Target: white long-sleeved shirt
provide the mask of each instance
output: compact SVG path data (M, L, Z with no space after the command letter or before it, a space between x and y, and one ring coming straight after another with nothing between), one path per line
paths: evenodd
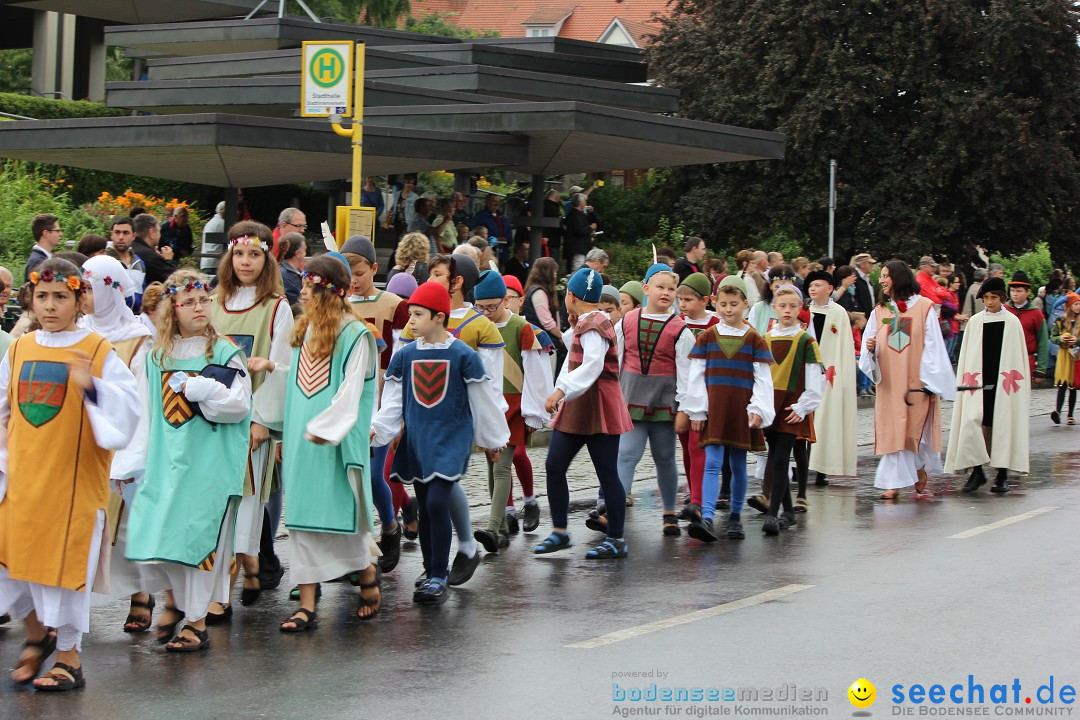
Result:
M239 352L229 361L228 366L243 371L238 373L231 386L227 387L213 378L190 376L184 385L183 394L190 402L198 402L204 417L209 421L217 423L234 423L243 421L251 410L252 396L250 374ZM112 478L122 480L142 478L147 465L150 417L150 383L145 367L137 378L138 386L137 391L145 410L137 428L131 438L131 442L114 456L110 474ZM206 353L206 338L201 336L183 339L178 336L174 340L172 357L178 360L190 360Z
M583 352L582 364L573 370L569 370L569 362L564 362L561 372L554 386L564 393L564 399L568 401L579 397L595 384L602 372L606 354L611 344L597 332L589 332L584 334L580 340ZM568 349L571 345L573 336L571 331L564 336ZM601 310L595 310L580 316L579 320Z
M926 321L923 354L920 361L920 380L927 389L946 400L954 400L956 391L955 374L941 332L937 306L930 308ZM876 383L880 383L881 375L877 354L886 350L879 343L874 353L868 352L867 343L870 338L876 338L880 323L878 317L878 310L876 306L868 321L863 333L859 368ZM907 302L909 308L922 297L914 294Z
M771 425L775 417L772 375L768 363L753 362L754 382L750 402L747 407L747 415L755 414L762 418L762 429ZM682 409L693 422L707 420L709 403L707 387L705 381L706 361L702 358L691 358L691 364L689 382L689 391L686 404ZM750 329L750 325L745 325L740 328L733 328L722 321L714 327L719 335L735 337L743 337Z
M86 399L85 406L97 444L107 450L118 450L128 445L142 417L145 413L140 403L136 380L129 369L114 352L110 352L103 363L102 376L91 378L96 399L93 403ZM11 410L8 400L8 389L11 379L11 367L6 353L0 363L0 501L6 496L9 449L8 444L8 426ZM61 348L69 347L84 339L90 332L84 328L71 331L52 332L37 330L36 339L39 344L46 347Z
M792 406L792 410L802 419L817 409L822 402L824 389L824 378L820 364L807 362L804 367L804 391L800 395L798 400ZM770 334L774 336L783 337L795 336L801 331L801 327L796 324L786 329L775 325ZM789 414L786 408L775 408L775 414L783 419Z
M283 302L278 305L272 323L272 335L268 359L275 364L275 369L265 374L263 382L255 393L252 399L252 421L276 431L281 431L284 417L284 408L289 366L292 360L292 349L290 342L294 321L291 309L287 302ZM231 311L241 311L254 306L256 287L240 287L225 303L225 308Z
M479 447L487 449L497 449L505 447L509 439L509 430L505 416L505 408L495 403L490 388L490 378L485 377L484 381L467 383L467 390L474 429L474 443ZM373 437L372 445L376 447L387 445L400 433L403 419L403 381L385 376L380 408L372 422ZM445 343L428 343L421 338L414 341L419 351L448 348L452 342L463 342L451 336Z
M684 330L676 340L675 350L676 372L676 394L675 401L676 409L681 409L685 401L689 386L690 364L689 354L695 344L696 338L690 330ZM619 365L621 370L625 351L625 342L623 322L615 323L615 331ZM671 313L653 314L644 314L640 317L662 322L671 317Z
M526 426L535 429L542 429L550 417L545 408L546 402L553 390L552 369L546 351L541 349L529 350L522 349L521 353L523 368L523 384L521 396L521 413ZM496 323L496 328L505 328L506 322Z

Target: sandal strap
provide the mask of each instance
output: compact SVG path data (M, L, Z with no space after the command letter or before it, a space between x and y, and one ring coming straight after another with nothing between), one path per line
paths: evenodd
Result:
M196 637L200 643L205 642L208 638L208 632L197 628L190 624L185 624L184 628L182 629L181 634L177 635L173 642L179 642L187 644L195 644L191 639L184 637L182 633L185 631L191 631Z
M548 537L543 540L540 544L546 547L562 547L568 544L570 539L569 534L563 534L552 532Z
M53 667L49 671L46 676L54 677L54 679L60 679L67 680L68 678L60 676L55 676L52 674L55 670L59 669L71 675L76 682L81 674L81 665L79 668L75 668L65 663L59 661L54 663Z
M300 607L288 619L282 622L294 622L300 618L295 617L302 613L304 616L303 620L305 623L313 621L317 615L315 610L308 611L306 608Z
M375 577L374 581L368 583L360 582L357 585L358 588L363 589L381 588L382 570L378 564L374 564L375 570Z

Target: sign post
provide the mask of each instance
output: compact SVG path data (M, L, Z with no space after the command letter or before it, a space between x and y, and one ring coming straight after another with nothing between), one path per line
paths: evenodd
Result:
M365 50L365 43L304 41L302 54L303 62L301 111L302 117L328 117L335 134L350 139L352 148L351 177L351 205L337 207L335 234L341 245L350 235L363 234L373 241L377 221L375 208L361 207L360 196L363 185L363 129ZM341 125L343 118L351 114L352 123L348 129Z

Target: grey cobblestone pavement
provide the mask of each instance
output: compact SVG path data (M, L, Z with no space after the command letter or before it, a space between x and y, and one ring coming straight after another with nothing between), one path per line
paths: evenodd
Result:
M470 465L470 476L463 484L473 507L487 506L487 479L484 471L484 455L477 453ZM569 490L573 493L595 489L597 485L595 474L587 453L583 451L572 464L568 474ZM857 415L857 433L860 456L872 455L874 436L874 410L872 404L859 409ZM1030 417L1050 414L1054 407L1056 390L1052 388L1034 389L1031 396ZM546 496L544 469L546 446L529 447L528 454L533 463L535 492L539 496ZM647 450L635 473L635 482L655 478L655 469L650 455ZM942 414L942 426L947 434L951 422L952 402L944 402ZM514 495L520 505L521 489L515 472L514 479ZM655 485L641 485L638 491L655 491ZM680 476L684 476L680 462Z

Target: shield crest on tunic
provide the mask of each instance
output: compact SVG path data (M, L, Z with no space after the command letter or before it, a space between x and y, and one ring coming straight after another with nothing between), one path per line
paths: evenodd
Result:
M421 405L427 408L433 408L442 402L446 397L450 360L442 360L414 361L412 365L412 388L414 399Z
M887 342L888 346L896 352L901 353L909 346L911 339L912 318L901 317L898 322L889 321L889 332Z
M55 418L62 408L66 395L68 376L68 366L64 363L37 361L24 363L21 367L18 388L18 405L23 416L33 427L40 427Z
M782 364L791 350L793 343L792 339L780 338L774 338L769 346L776 364Z
M228 335L229 339L231 340L243 350L246 358L252 358L254 339L253 335Z
M189 401L182 395L174 391L169 384L169 379L176 373L172 372L163 372L162 377L162 405L163 415L167 423L174 428L179 428L194 417L194 411Z
M310 353L306 342L301 348L297 376L297 384L302 393L309 398L329 386L331 371L331 354L316 360Z

